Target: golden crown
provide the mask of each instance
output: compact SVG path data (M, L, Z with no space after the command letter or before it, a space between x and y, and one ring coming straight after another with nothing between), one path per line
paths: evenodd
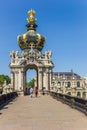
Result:
M35 17L34 19L35 11L31 9L32 10L28 11L28 13L30 17L27 19L28 23L31 22L36 22L36 21Z

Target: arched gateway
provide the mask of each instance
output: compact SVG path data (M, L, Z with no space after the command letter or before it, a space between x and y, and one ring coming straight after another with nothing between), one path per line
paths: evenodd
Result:
M35 69L37 73L37 85L39 90L42 90L43 86L44 88L45 86L46 90L50 90L51 83L51 79L52 69L54 66L52 62L52 52L50 51L45 51L45 52L43 55L41 51L44 46L45 42L45 37L40 34L39 35L36 31L37 24L36 23L36 19L34 18L35 12L36 11L31 10L27 13L31 16L27 19L28 23L26 26L27 30L27 32L19 36L18 37L18 41L19 45L22 50L22 53L20 54L19 55L18 51L13 51L10 53L11 59L10 67L11 71L11 85L13 88L13 90L21 92L25 92L26 86L26 73L28 69Z

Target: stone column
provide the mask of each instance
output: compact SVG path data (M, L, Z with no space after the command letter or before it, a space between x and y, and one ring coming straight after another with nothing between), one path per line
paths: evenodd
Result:
M64 84L62 87L61 92L64 94L66 94L66 86L67 84L65 79Z
M64 86L63 90L63 94L66 94L66 88Z
M18 91L18 72L16 70L15 75L15 90Z
M45 70L44 74L45 86L46 90L48 90L48 70L46 68L46 72Z
M25 72L21 71L21 90L24 91L24 73Z
M76 96L76 86L74 84L75 80L71 81L71 90L72 96Z
M21 70L19 68L18 79L18 90L21 91L22 90L21 87Z
M47 83L46 78L46 72L44 72L44 80L43 78L44 82L43 80L45 89L47 89L47 86L46 81Z
M51 78L52 74L51 76L52 71L50 70L49 69L48 81L48 90L50 90L52 77Z
M23 82L24 92L26 88L26 72L24 72L23 78Z
M42 90L42 69L40 67L38 70L38 89L41 90Z
M11 71L11 86L14 92L15 88L15 84L14 86L15 81L14 72Z
M34 79L34 86L37 86L37 75Z
M15 79L15 89L18 93L20 95L24 95L25 85L25 78L24 71L20 69L17 71L15 71L15 77L14 75Z
M19 70L15 72L15 89L18 91L23 91L24 83L25 83L24 76L25 76L23 70L22 72L19 68Z
M45 87L45 74L43 70L43 78L42 76L43 83L43 87Z

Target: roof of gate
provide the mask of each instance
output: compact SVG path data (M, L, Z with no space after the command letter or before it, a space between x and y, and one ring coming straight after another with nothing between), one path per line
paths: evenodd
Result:
M43 48L45 44L45 40L46 41L44 36L36 32L37 24L36 25L36 20L34 16L35 15L35 11L34 10L30 10L29 12L28 10L29 18L27 19L28 23L26 26L27 30L27 32L21 35L19 35L17 39L18 39L19 47L23 50L32 48L30 47L33 46L33 48L39 50L40 52Z

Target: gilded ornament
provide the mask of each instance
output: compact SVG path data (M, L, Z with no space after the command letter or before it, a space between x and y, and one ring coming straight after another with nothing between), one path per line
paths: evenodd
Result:
M26 45L27 41L26 38L25 40L24 38L23 40Z
M30 10L29 12L28 10L28 13L30 17L27 19L28 23L31 22L36 22L36 19L34 18L35 12L34 10Z
M37 43L39 44L41 41L41 35L39 34L37 34L38 38Z
M34 18L35 12L34 10L30 10L29 12L28 10L29 18L27 19L28 23L26 26L27 30L27 32L19 36L18 37L18 41L19 45L22 50L26 49L30 49L31 48L31 44L34 45L34 49L38 49L36 50L41 51L43 49L45 42L45 37L42 35L36 32L37 24L36 23L36 19Z

